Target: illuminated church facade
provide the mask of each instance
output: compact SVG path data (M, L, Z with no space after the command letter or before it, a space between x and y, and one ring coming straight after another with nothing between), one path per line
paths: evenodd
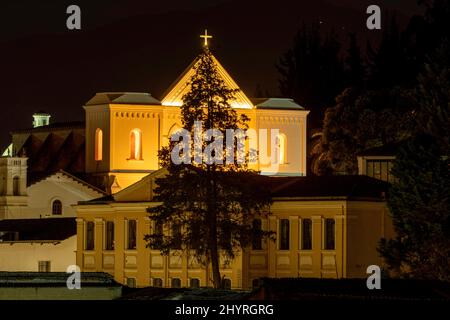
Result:
M168 144L171 134L182 128L180 110L183 95L190 90L188 83L199 60L195 59L171 87L165 97L159 101L147 93L98 93L84 105L86 117L86 172L97 179L96 185L103 184L114 193L133 184L150 173L159 169L157 154L161 147ZM280 152L280 164L275 172L270 165L257 164L252 167L266 175L297 176L306 176L306 144L306 124L308 111L290 99L273 98L250 100L241 89L231 103L237 112L246 114L249 118L249 128L256 130L265 129L270 133L270 129L278 129L279 133L276 139ZM227 86L233 89L240 89L236 83L216 58L213 58L218 71ZM267 137L269 142L272 137Z
M80 196L77 192L61 206L74 208L76 223L76 263L83 272L110 272L118 282L131 286L192 287L212 286L210 268L201 265L187 252L174 250L168 257L146 247L144 236L156 231L154 223L150 219L146 209L158 204L154 200L155 179L165 174L165 169L159 166L157 154L161 147L167 145L171 134L182 128L180 110L183 95L189 91L189 80L198 61L197 57L167 91L160 101L148 93L113 92L98 93L84 105L85 121L60 124L56 123L12 133L12 143L6 152L9 161L27 162L22 173L24 185L33 180L62 170L73 185L70 190L80 188L82 181L86 195ZM238 113L246 114L250 120L249 127L256 130L265 129L270 136L270 129L279 129L276 137L266 137L268 142L275 138L279 165L276 171L270 165L256 164L252 168L260 171L272 194L273 200L269 216L254 222L262 229L276 233L276 241L255 241L231 262L221 260L221 271L226 287L247 289L257 285L261 277L291 277L344 278L365 277L368 265L383 265L375 247L381 237L393 237L393 230L385 200L388 183L364 175L323 177L307 176L307 121L308 111L291 99L275 98L251 99L240 89L232 105ZM218 60L214 57L214 63L225 84L232 89L240 88ZM15 179L5 165L3 172L9 189L13 189ZM6 193L6 197L10 204L23 196ZM67 265L74 264L72 255L67 261ZM171 226L165 226L165 232L171 233ZM11 229L9 221L5 228ZM4 211L10 210L9 203Z
M382 263L376 251L378 239L392 235L392 229L384 199L387 183L364 176L324 177L306 177L307 145L306 124L308 111L290 99L249 99L241 89L232 104L238 113L245 113L250 119L249 127L255 129L279 129L278 144L280 166L276 173L261 164L255 165L270 186L274 202L269 217L256 221L262 229L274 231L278 237L276 241L260 241L245 249L231 262L221 260L221 270L226 288L250 288L257 285L261 277L297 277L338 278L365 277L367 266ZM103 271L112 274L118 282L134 287L156 286L165 287L195 287L212 285L210 269L200 264L187 252L174 250L167 257L146 247L144 236L155 231L155 226L148 216L147 208L157 205L153 200L155 179L165 174L165 169L158 167L157 151L168 143L170 135L181 127L180 108L183 96L189 89L189 81L199 60L195 59L170 88L161 102L146 93L99 93L84 105L86 116L86 171L113 191L110 195L89 201L80 202L77 206L77 263L83 271ZM216 69L229 88L239 89L236 83L215 57ZM171 226L165 226L164 232L171 233Z

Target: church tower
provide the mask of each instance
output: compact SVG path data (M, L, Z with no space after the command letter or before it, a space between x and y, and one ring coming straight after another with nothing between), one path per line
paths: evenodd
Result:
M160 146L160 138L159 133L161 110L161 103L147 93L113 92L115 93L98 93L84 105L86 121L86 157L85 161L86 171L95 181L95 185L102 185L106 191L114 193L132 184L151 172L158 169L157 153Z
M0 157L0 220L6 218L6 213L7 207L16 206L27 206L27 158L23 157Z
M115 193L138 181L150 173L159 169L158 151L169 143L170 135L181 128L181 109L183 96L190 90L190 81L200 60L199 55L169 88L160 102L148 93L115 92L98 93L84 105L86 120L86 145L85 166L92 183L97 186L102 185L106 192ZM261 151L261 146L267 141L275 141L273 148L278 150L278 164L275 168L270 164L259 162L251 167L265 175L298 176L306 176L306 120L309 112L291 99L277 98L249 99L214 55L213 60L219 75L227 86L237 92L230 104L238 113L247 115L250 120L248 126L256 132L257 151ZM205 32L204 38L206 50L211 36ZM270 157L274 150L267 150L266 156Z

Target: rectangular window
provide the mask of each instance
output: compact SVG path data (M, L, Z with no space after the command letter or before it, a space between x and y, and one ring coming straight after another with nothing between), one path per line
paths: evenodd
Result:
M161 278L153 278L153 286L156 287L161 287L163 286L163 282Z
M287 219L282 219L280 220L279 229L279 236L280 234L279 243L279 250L289 250L290 230L289 220Z
M311 219L303 219L302 222L302 250L311 250L312 248L312 223Z
M374 164L374 176L372 177L379 179L381 179L381 163L379 161L375 161Z
M114 250L114 222L112 221L107 221L106 224L106 250Z
M325 222L325 249L328 250L334 250L335 248L335 220L333 219L326 219Z
M178 278L172 278L171 281L171 287L174 288L181 288L181 280Z
M372 177L374 177L373 162L374 161L367 161L366 163L367 167L366 174L367 172L367 176Z
M41 272L51 272L51 262L49 261L39 261L38 264L38 271Z
M261 233L262 229L262 224L261 219L254 219L253 222L253 230L252 249L255 250L262 250L262 237Z
M95 228L94 222L90 221L86 223L86 233L85 246L85 250L94 250L94 226Z
M199 288L200 286L200 280L196 278L191 278L190 281L190 287L193 288Z
M136 248L136 226L136 220L128 220L128 242L127 249L131 250L135 250Z
M134 278L127 278L127 286L131 288L136 288L136 279Z
M390 182L392 182L392 176L390 172L392 168L392 161L390 160L368 160L367 163L367 170L366 174L371 177L385 181Z

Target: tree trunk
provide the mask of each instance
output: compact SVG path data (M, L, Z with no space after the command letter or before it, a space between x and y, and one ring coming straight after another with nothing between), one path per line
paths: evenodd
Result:
M217 194L214 167L208 165L207 168L208 181L212 182L211 183L211 189L209 189L209 197L210 201L208 206L208 210L210 226L210 233L209 237L210 245L210 253L214 288L219 290L222 286L222 283L219 264L220 264L219 258L218 241L217 237L218 233L217 226L217 210L216 206Z
M215 289L219 289L222 287L222 283L221 278L219 266L219 257L217 247L217 237L215 242L216 243L211 243L210 248L211 264L212 268L213 280L213 284ZM213 242L215 241L211 239L212 241Z

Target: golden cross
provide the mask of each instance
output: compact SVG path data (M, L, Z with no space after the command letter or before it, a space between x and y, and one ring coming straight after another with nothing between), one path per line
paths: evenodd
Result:
M200 38L204 38L204 46L207 47L208 47L208 39L213 37L210 35L208 35L207 30L208 29L205 29L205 33L204 35L200 35Z

